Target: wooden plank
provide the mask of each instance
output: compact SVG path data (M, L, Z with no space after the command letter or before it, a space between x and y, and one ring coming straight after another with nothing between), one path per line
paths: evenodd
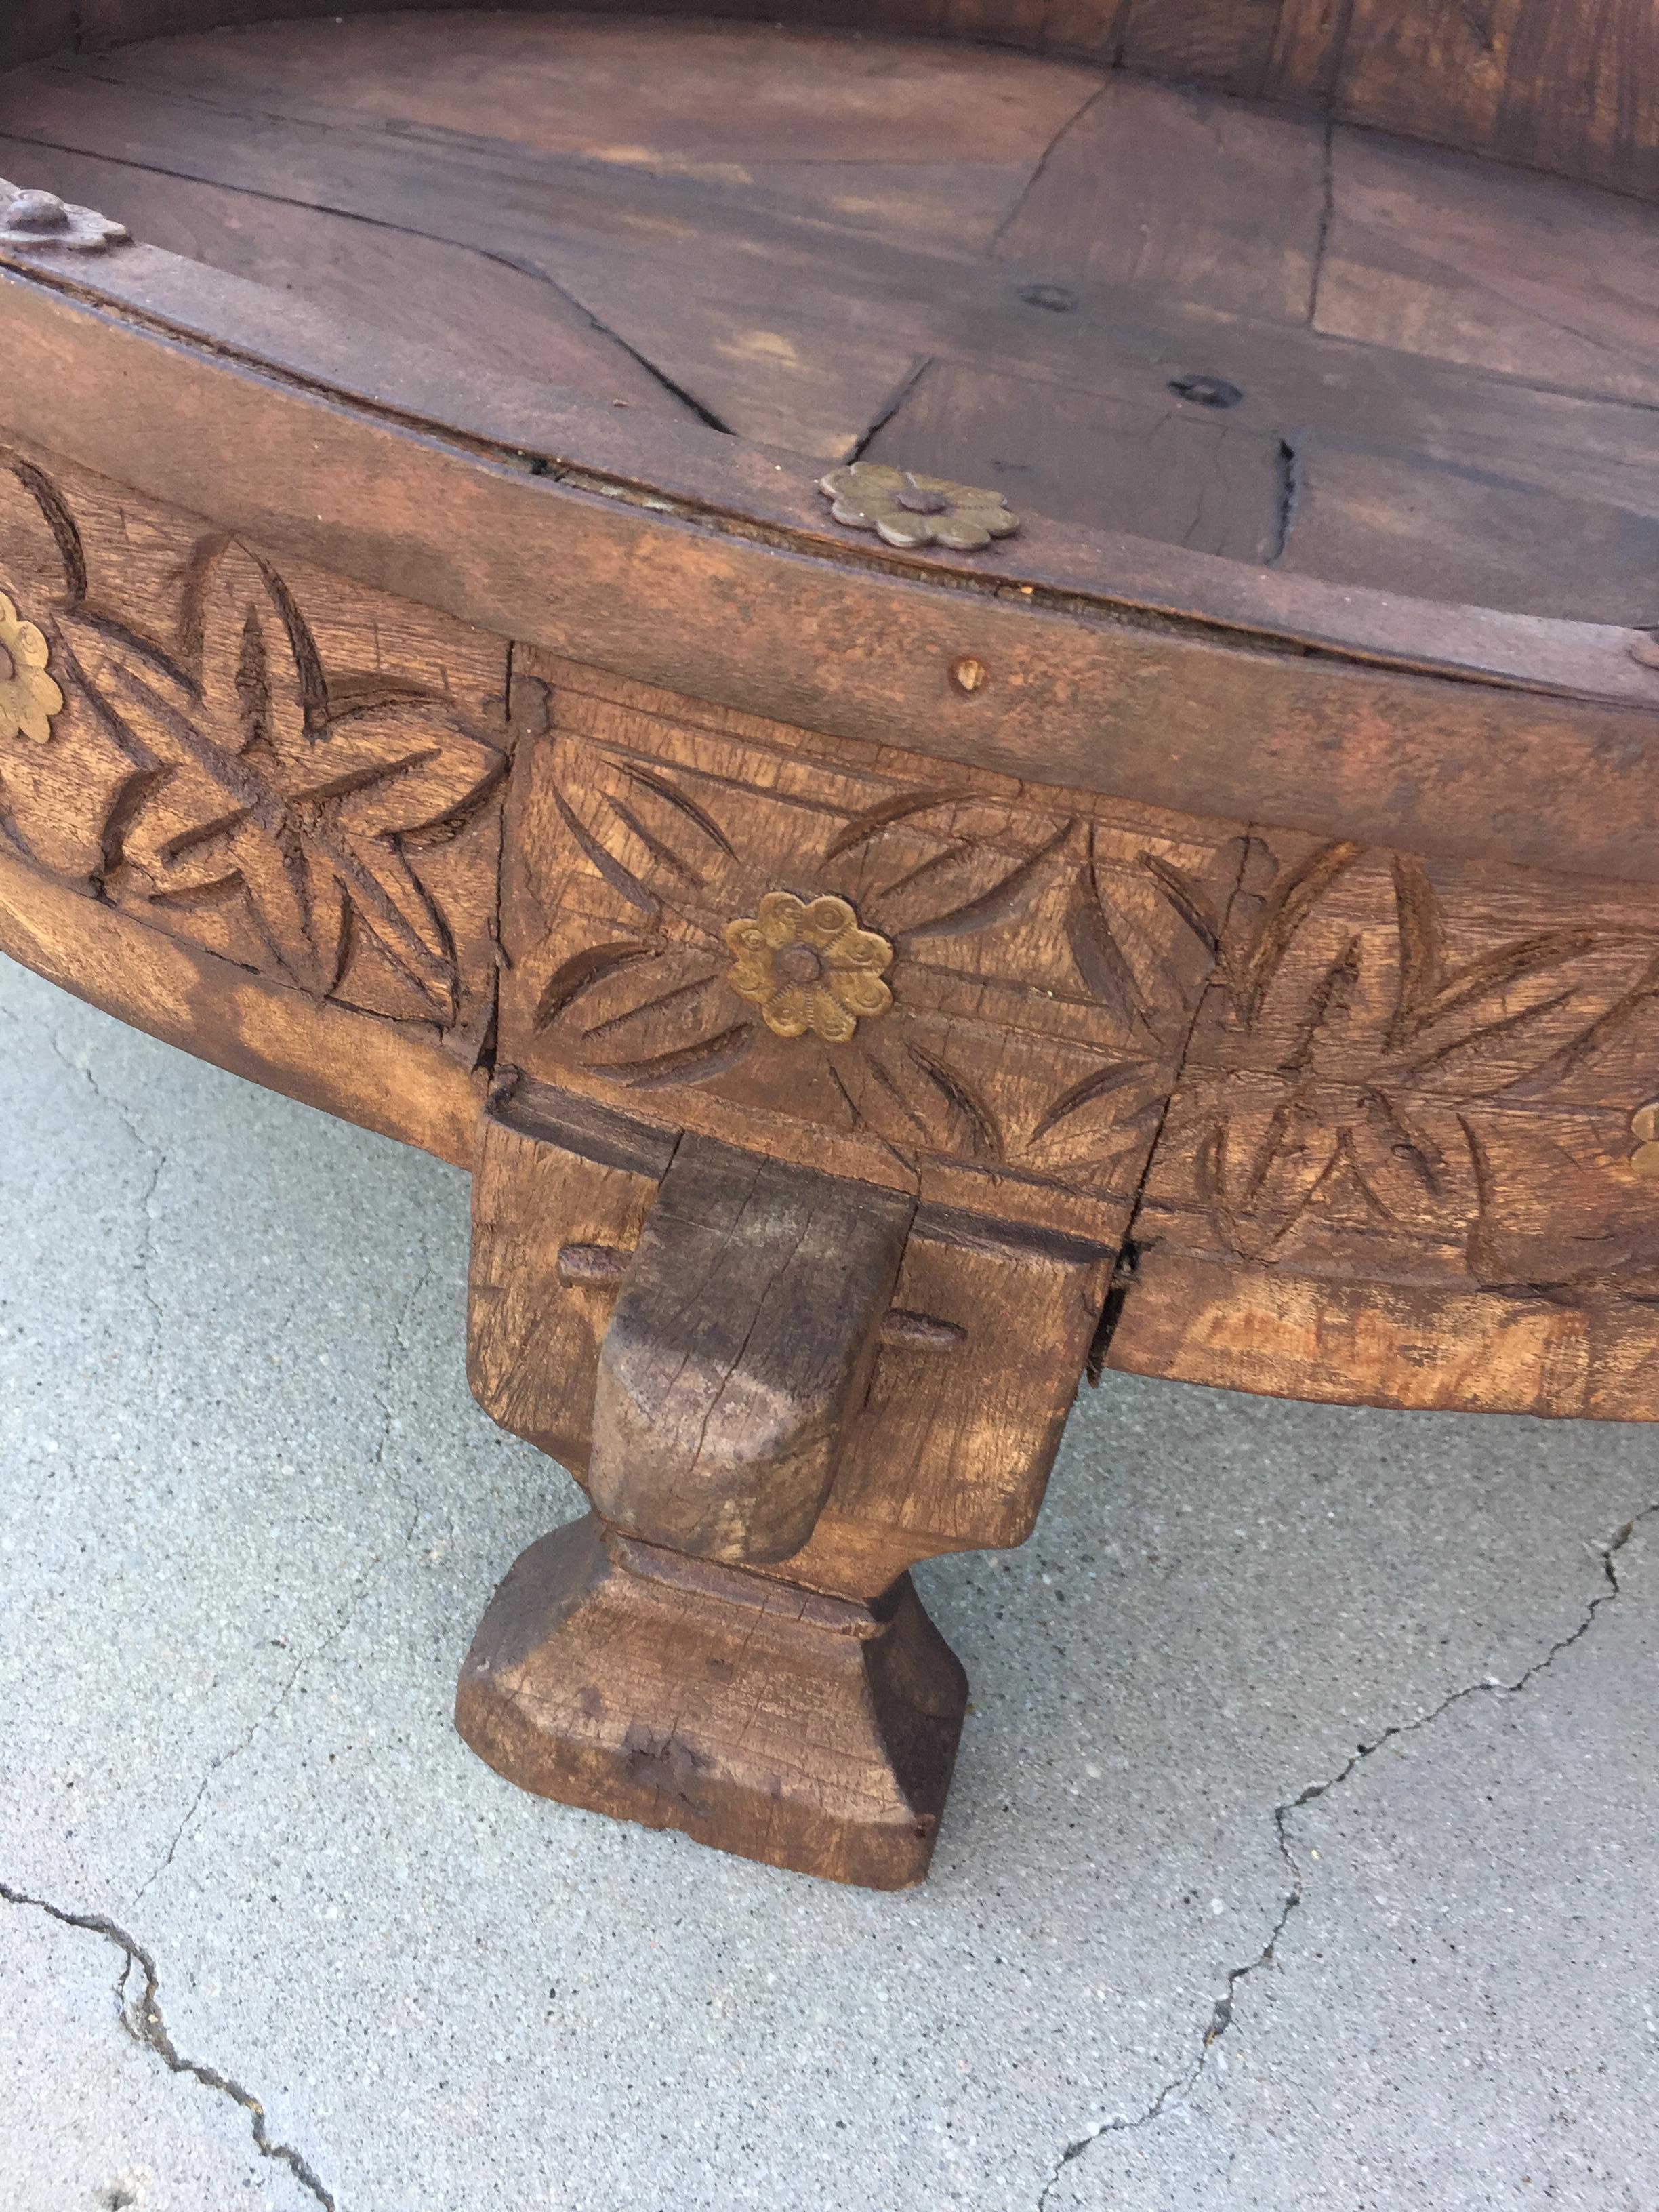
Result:
M553 154L742 184L755 168L781 165L1032 164L1102 80L1087 67L933 40L850 38L838 30L766 28L714 21L673 21L483 11L400 16L392 37L380 18L259 25L236 36L171 40L100 58L99 73L240 112L394 125L420 136L457 135Z
M841 559L819 500L773 455L673 439L666 473L687 472L681 498L598 496L592 478L532 475L522 453L447 439L408 419L443 383L438 365L416 362L407 389L337 332L296 329L268 294L136 246L107 264L150 320L12 273L0 275L10 423L41 453L67 447L89 465L289 556L326 547L331 569L551 652L829 733L883 743L897 726L919 753L1160 805L1340 830L1443 854L1474 851L1644 882L1659 868L1650 836L1656 675L1632 656L1631 633L1372 601L1194 555L1170 556L1178 611L1216 575L1223 612L1144 623L1021 581L1020 568L969 560L937 564L966 589L928 583L933 563ZM1073 538L1054 525L1060 576L1158 570L1151 541ZM611 490L622 495L651 445L591 437L590 413L571 405L552 451L611 452ZM1249 624L1283 608L1292 638L1305 592L1330 626L1333 651L1255 649ZM332 361L368 405L320 397L318 362ZM964 693L948 673L964 655L981 660L993 681ZM722 520L751 498L773 526L761 538ZM306 377L260 371L225 344L229 328L257 363L268 349ZM214 346L167 331L172 319L216 327ZM125 394L118 418L100 401L114 378Z
M475 1066L494 1022L507 651L501 641L313 566L231 539L205 522L58 462L47 470L0 450L0 568L44 641L52 691L50 743L20 743L13 720L0 727L8 843L60 875L87 884L155 931L177 936L305 996L430 1027L463 1066Z
M1123 65L1152 76L1194 81L1224 91L1252 96L1259 92L1270 64L1282 0L1129 0L1121 22L1120 53Z
M1633 1299L1587 1310L1528 1297L1407 1284L1346 1283L1277 1267L1152 1250L1140 1260L1106 1358L1109 1370L1325 1403L1632 1421L1659 1419L1659 1352L1646 1304Z
M1659 195L1659 17L1648 0L1608 0L1592 9L1567 0L1355 0L1336 94L1336 112L1346 118L1528 163L1649 198Z
M552 275L724 421L811 454L838 456L900 392L916 360L932 354L1177 412L1171 379L1196 373L1228 379L1243 396L1226 427L1276 438L1304 428L1348 436L1357 418L1376 442L1642 508L1659 474L1646 416L1346 341L1079 282L1076 313L1056 313L1024 296L1041 272L1019 264L913 250L823 224L795 222L734 206L722 187L609 172L597 178L514 155L510 172L488 182L472 162L447 154L442 191L413 149L358 132L310 132L299 139L112 87L70 82L40 80L44 128L64 139L273 191L301 190L382 222L419 220L454 241L513 253ZM556 186L556 226L546 212Z
M1229 918L1217 980L1200 1012L1131 1235L1139 1254L1111 1355L1115 1364L1249 1389L1369 1402L1655 1418L1653 1331L1637 1322L1659 1284L1659 1187L1638 1170L1637 1115L1659 1064L1659 902L1651 888L1597 883L1274 834L1258 842Z
M1654 198L1659 198L1659 14L1644 0L1607 0L1595 8L1558 0L1528 0L1510 35L1504 87L1491 151L1501 157Z
M275 198L156 173L153 170L0 136L0 173L104 211L154 245L332 310L364 313L392 338L418 343L464 334L468 363L569 387L614 403L684 416L691 410L621 343L548 281L472 249Z
M1307 319L1325 211L1325 151L1323 126L1302 118L1269 113L1207 94L1186 94L1121 77L1109 83L1058 138L1031 187L997 240L996 252L1061 276L1173 295L1184 302L1298 322Z
M1242 857L1231 823L1183 821L1049 791L1032 799L957 762L946 775L915 755L849 746L524 653L515 658L514 713L519 737L503 894L502 1055L539 1079L626 1111L639 1103L688 1130L929 1201L1115 1245L1139 1187L1151 1138ZM898 988L863 995L856 1020L830 1018L805 1035L782 1035L738 985L729 928L760 914L781 885L856 916L874 972L902 977Z
M1265 562L1279 547L1282 472L1279 440L1255 430L1235 430L1209 409L1174 404L1165 390L1131 400L993 375L949 362L931 364L865 450L870 458L927 474L968 480L1001 490L1016 511L1127 532L1243 561Z
M631 1534L701 1558L757 1565L789 1559L810 1537L836 1474L850 1425L864 1400L915 1206L901 1194L789 1167L690 1134L682 1138L642 1228L600 1352L587 1485L601 1514Z
M560 283L720 428L829 459L842 458L911 373L915 355L905 324L889 307L909 270L932 260L904 253L884 285L868 283L867 262L897 251L836 227L778 217L745 188L450 138L434 144L374 129L249 118L68 70L46 71L20 108L0 83L0 123L17 113L27 136L204 181L365 218L372 223L472 248Z
M1648 628L1659 626L1659 518L1612 503L1542 490L1490 472L1455 467L1320 434L1297 441L1294 459L1293 505L1283 566L1334 582L1384 586L1446 602L1501 607L1520 613Z
M1659 210L1623 198L1359 131L1339 127L1332 143L1332 215L1314 322L1320 331L1601 397L1659 403L1654 331L1659 319Z
M580 1480L586 1472L601 1347L615 1300L619 1279L574 1279L562 1255L571 1248L611 1255L625 1268L675 1150L674 1133L509 1077L500 1084L479 1123L472 1188L472 1237L468 1308L468 1376L475 1398L494 1420L559 1462Z
M878 1591L918 1559L949 1551L1018 1545L1030 1533L1111 1280L1115 1251L1077 1239L1033 1233L927 1207L918 1209L895 1295L897 1304L941 1319L960 1333L960 1347L945 1353L888 1344L878 1357L870 1391L811 1545L789 1563L791 1577L824 1587Z
M155 931L21 860L0 842L0 951L106 1013L231 1073L465 1168L471 1163L484 1086L426 1029L316 1000L203 949Z

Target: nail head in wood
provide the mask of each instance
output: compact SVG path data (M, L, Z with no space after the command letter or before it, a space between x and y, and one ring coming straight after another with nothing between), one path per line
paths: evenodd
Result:
M883 1322L880 1339L883 1347L933 1353L951 1352L967 1342L967 1331L957 1324L902 1309L891 1309Z
M613 1291L620 1289L628 1273L633 1254L622 1249L596 1244L570 1243L560 1248L557 1261L558 1279L562 1285L572 1288L596 1288Z

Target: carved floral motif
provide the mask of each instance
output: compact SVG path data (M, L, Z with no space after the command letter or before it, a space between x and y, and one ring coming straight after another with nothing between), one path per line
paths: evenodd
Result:
M195 539L191 525L126 501L112 509L95 479L78 480L77 503L98 532L142 550L102 576L75 513L39 469L16 457L0 473L0 573L28 580L44 628L16 620L10 599L0 598L0 830L27 852L154 924L318 995L483 1036L494 993L493 928L499 833L469 835L504 775L504 754L469 729L449 702L395 676L328 676L318 638L289 586L267 561L234 538ZM350 586L339 586L326 611L331 631L381 660L382 620L397 626L390 653L425 652L419 623L380 601L354 626ZM102 584L139 595L151 627L142 629L105 612ZM142 548L179 550L144 566ZM52 744L19 754L16 735Z
M1627 1164L1630 1079L1659 1059L1659 933L1629 893L1584 894L1575 914L1530 885L1530 911L1515 909L1520 879L1445 872L1441 885L1416 858L1330 842L1290 860L1259 897L1240 900L1211 1003L1200 1024L1152 1186L1154 1198L1180 1197L1207 1213L1220 1246L1243 1258L1316 1263L1344 1238L1395 1239L1446 1254L1443 1264L1491 1285L1644 1279L1659 1291L1659 1241L1615 1171Z
M760 902L758 919L743 919L727 926L726 940L737 957L726 979L737 994L759 1006L767 1027L781 1037L797 1037L811 1031L829 1043L847 1043L854 1034L858 1019L878 1017L891 1006L891 993L881 977L894 957L891 945L877 933L859 927L854 909L842 899L826 896L806 904L788 891L771 891Z
M64 710L64 694L47 672L50 655L46 639L37 626L21 619L10 599L0 592L0 739L20 736L42 744L50 739L52 720Z
M152 899L176 908L240 896L275 965L301 988L325 996L339 980L349 923L363 926L440 1021L453 1016L457 980L453 951L440 915L406 858L405 840L438 837L457 826L486 793L500 770L501 758L431 702L393 697L337 706L331 702L314 642L296 605L276 573L233 540L212 549L193 581L185 633L196 643L190 666L179 666L124 634L78 616L64 622L72 652L88 688L130 736L142 769L122 831L121 859Z
M766 1149L766 1117L789 1116L872 1149L878 1169L928 1158L965 1163L1030 1192L1053 1183L1119 1202L1136 1188L1241 866L1242 847L1223 831L1170 836L1163 817L1122 807L1112 819L1028 799L1003 778L819 743L763 724L737 732L672 720L654 694L599 695L605 680L576 670L550 690L548 738L528 747L506 908L502 1055L546 1079L664 1095L670 1111L696 1115L697 1099L718 1100L723 1118L702 1125ZM783 939L817 914L829 944L857 921L860 962L825 978L833 1017L805 1021L799 1000L785 999L781 1022L756 1014L775 1002ZM779 942L764 949L754 937L775 915ZM728 937L732 915L757 917Z

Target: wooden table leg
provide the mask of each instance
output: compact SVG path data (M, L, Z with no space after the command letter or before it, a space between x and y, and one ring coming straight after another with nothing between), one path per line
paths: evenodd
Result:
M536 1542L517 1560L487 1611L461 1674L456 1723L472 1749L520 1788L655 1827L677 1827L704 1842L781 1867L881 1889L908 1887L926 1875L953 1766L968 1693L965 1674L922 1607L907 1573L872 1604L829 1595L637 1540L590 1515Z
M916 1596L907 1568L933 1552L1020 1540L1028 1531L1109 1279L1110 1255L1091 1246L933 1213L902 1194L776 1164L708 1139L656 1130L590 1103L531 1085L499 1096L487 1120L476 1175L470 1366L476 1394L494 1416L571 1467L599 1510L530 1547L495 1594L462 1672L456 1723L470 1746L519 1786L798 1870L884 1889L919 1882L929 1864L965 1709L966 1677Z

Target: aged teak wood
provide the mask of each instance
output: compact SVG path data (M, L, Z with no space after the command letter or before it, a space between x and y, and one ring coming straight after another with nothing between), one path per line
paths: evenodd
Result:
M25 0L0 98L0 947L159 1036L472 1170L469 1376L484 1408L575 1474L592 1511L532 1547L501 1585L462 1670L457 1721L478 1753L520 1785L819 1875L894 1887L927 1871L967 1691L908 1578L917 1561L1028 1534L1077 1383L1103 1367L1348 1403L1659 1417L1659 55L1638 0L1310 5L1300 0L992 0L575 14L187 0Z

